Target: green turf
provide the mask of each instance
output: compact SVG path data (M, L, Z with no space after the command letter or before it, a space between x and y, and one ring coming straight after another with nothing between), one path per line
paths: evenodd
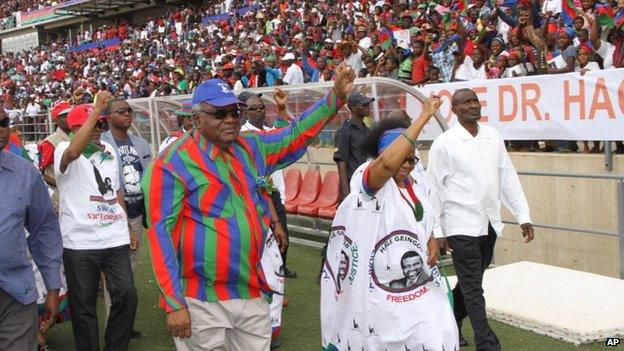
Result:
M298 278L287 280L286 293L291 305L283 310L282 345L281 351L295 351L320 350L319 293L319 286L315 283L319 265L319 250L296 245L292 245L289 252L288 267L298 272ZM150 265L147 250L142 250L140 256L140 264L135 277L139 296L139 310L136 321L136 329L142 332L145 337L131 342L129 350L147 350L151 351L174 350L173 343L165 328L165 320L163 311L157 307L158 294ZM504 350L523 351L606 350L604 344L599 343L577 347L571 344L509 326L492 320L491 324L501 341ZM70 324L58 325L47 333L48 345L55 351L74 350ZM464 324L463 331L465 336L472 344L472 331L468 322ZM102 320L103 313L101 299L98 312ZM103 324L101 323L100 335L103 341ZM461 350L474 350L473 346Z

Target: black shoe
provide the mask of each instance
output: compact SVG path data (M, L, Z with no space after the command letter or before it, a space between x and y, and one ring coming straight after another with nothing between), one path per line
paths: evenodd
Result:
M285 271L284 275L286 278L290 278L292 279L297 278L297 273L294 271L290 271L292 270L285 269Z
M469 346L468 342L464 339L463 335L460 332L459 337L459 345L460 347L464 347Z
M141 332L134 330L132 330L131 333L131 339L138 339L142 337L142 336Z
M277 338L275 339L271 339L270 348L271 350L276 349L282 346L281 343L281 341Z

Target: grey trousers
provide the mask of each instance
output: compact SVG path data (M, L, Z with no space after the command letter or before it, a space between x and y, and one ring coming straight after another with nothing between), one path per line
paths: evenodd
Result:
M36 351L38 347L37 337L38 335L38 311L36 302L26 305L22 304L0 289L0 350L7 351Z

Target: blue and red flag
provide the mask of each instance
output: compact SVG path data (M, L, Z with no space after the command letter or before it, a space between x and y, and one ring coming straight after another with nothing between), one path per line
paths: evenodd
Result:
M578 9L574 3L573 0L563 0L562 3L562 13L561 11L562 18L566 26L572 26L574 20L577 16Z
M616 28L621 28L624 24L624 8L620 8L614 18L614 24Z
M26 149L24 148L22 143L18 135L14 133L10 133L9 140L5 148L8 151L29 161L32 162L31 158L30 158Z

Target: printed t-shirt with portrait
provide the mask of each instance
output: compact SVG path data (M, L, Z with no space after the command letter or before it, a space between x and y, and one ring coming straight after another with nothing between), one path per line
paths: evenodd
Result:
M143 195L140 183L143 170L140 157L135 147L129 139L123 140L115 139L121 160L124 185L124 199L126 204L127 212L129 218L135 218L141 216L143 213Z
M94 153L88 158L82 155L68 165L64 173L60 172L60 162L55 162L54 167L60 199L59 218L64 248L79 250L111 248L130 244L126 215L124 210L117 200L117 192L119 188L119 175L118 164L113 147L109 143L101 142L105 149ZM54 156L58 161L69 146L69 142L62 142L56 148Z

